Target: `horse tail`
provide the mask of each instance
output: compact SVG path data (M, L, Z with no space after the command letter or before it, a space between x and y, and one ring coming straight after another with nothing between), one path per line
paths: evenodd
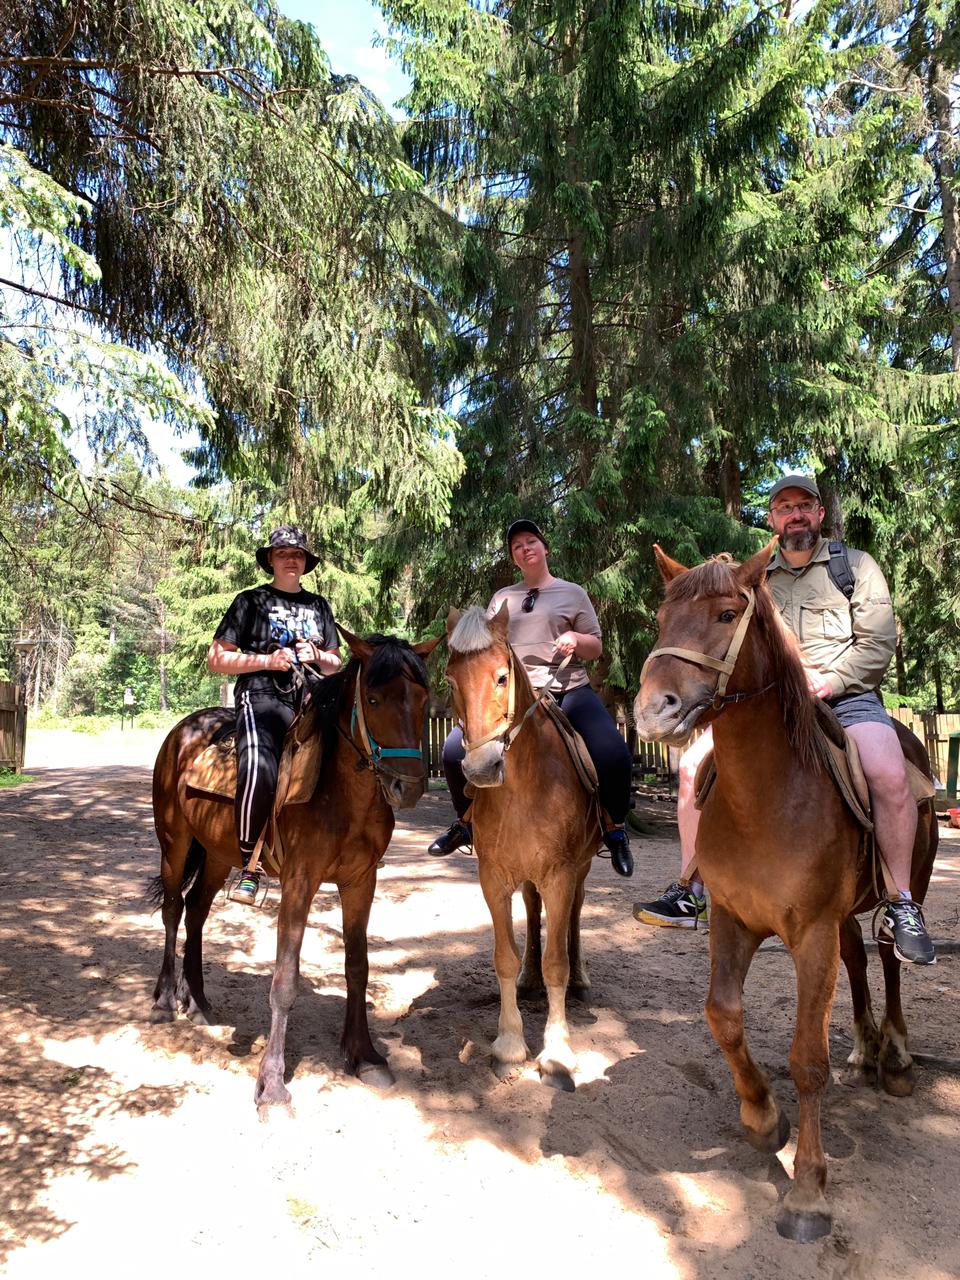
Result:
M187 854L180 886L181 895L185 897L196 877L202 872L208 851L194 837ZM165 889L161 875L149 878L144 896L144 904L153 912L161 908L165 894Z

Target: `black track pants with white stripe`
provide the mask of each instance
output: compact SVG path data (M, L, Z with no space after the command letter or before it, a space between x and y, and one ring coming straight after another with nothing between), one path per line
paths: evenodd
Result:
M271 813L276 790L280 758L286 733L295 716L295 706L272 695L243 692L237 702L236 741L238 779L235 806L236 827L244 866L248 863L258 839Z

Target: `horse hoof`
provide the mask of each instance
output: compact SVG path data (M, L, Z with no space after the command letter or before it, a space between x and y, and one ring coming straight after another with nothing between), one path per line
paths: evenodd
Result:
M776 1217L776 1227L780 1236L798 1243L810 1243L830 1233L832 1229L832 1218L828 1212L793 1210L783 1203L778 1210Z
M204 1008L195 1005L195 1006L187 1011L187 1016L193 1025L200 1026L209 1026L214 1024L215 1020L212 1007L208 1006Z
M589 982L571 984L567 990L567 998L578 1002L585 1003L590 999L591 989Z
M259 1101L257 1105L257 1111L258 1119L261 1124L269 1124L279 1121L283 1123L295 1121L295 1111L290 1101L275 1103Z
M790 1123L785 1113L780 1110L776 1129L764 1134L745 1128L745 1136L752 1147L763 1153L772 1154L782 1149L790 1138Z
M848 1064L843 1065L839 1072L839 1081L844 1087L855 1088L867 1087L871 1088L876 1087L878 1079L878 1073L876 1065L858 1064Z
M916 1081L912 1062L906 1069L898 1071L893 1071L880 1066L879 1071L879 1081L884 1091L892 1096L903 1097L910 1096L914 1092Z
M356 1070L357 1078L365 1085L381 1091L385 1091L391 1088L396 1082L396 1078L386 1063L381 1064L375 1063L360 1063Z
M491 1058L491 1069L498 1079L505 1082L514 1079L520 1072L523 1066L522 1063L505 1062L495 1058Z
M549 1087L566 1092L575 1092L575 1083L569 1070L561 1064L554 1061L549 1060L538 1064L541 1082Z
M154 1006L151 1010L149 1019L152 1024L157 1024L172 1023L176 1021L177 1014L176 1011L165 1007Z

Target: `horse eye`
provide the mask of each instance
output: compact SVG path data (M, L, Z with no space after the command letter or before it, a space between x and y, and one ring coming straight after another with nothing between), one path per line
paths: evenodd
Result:
M508 681L508 677L507 673L503 673L498 677L497 682L498 686L503 687L507 685Z
M737 615L735 610L723 610L718 620L724 623L729 623L734 621Z
M379 705L377 699L371 695L367 695L367 701L370 706L375 706Z

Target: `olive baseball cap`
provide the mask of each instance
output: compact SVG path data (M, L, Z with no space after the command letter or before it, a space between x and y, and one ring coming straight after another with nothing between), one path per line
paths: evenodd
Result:
M798 475L786 475L775 483L769 492L768 504L771 505L778 494L787 489L799 489L809 494L822 502L821 494L816 483L810 476Z

